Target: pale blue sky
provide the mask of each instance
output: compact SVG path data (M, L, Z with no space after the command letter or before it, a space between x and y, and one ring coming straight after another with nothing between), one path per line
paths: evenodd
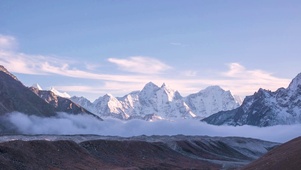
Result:
M210 85L219 85L223 88L241 96L249 95L255 92L260 87L273 90L282 86L286 87L291 79L300 72L301 55L301 1L297 0L130 0L95 0L91 1L69 0L28 1L2 0L0 4L0 63L16 74L26 86L37 82L45 89L53 86L72 95L85 96L92 100L107 93L117 96L121 96L133 90L140 90L146 82L152 81L160 86L164 81L172 88L178 90L184 96L198 91Z

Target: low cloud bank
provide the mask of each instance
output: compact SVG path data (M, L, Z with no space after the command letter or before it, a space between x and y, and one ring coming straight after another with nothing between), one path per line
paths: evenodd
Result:
M170 122L172 121L161 121L149 122L142 120L137 120L123 121L115 119L105 119L104 121L100 121L91 116L83 115L72 115L65 113L59 113L57 117L44 118L35 116L29 116L22 113L14 112L7 115L7 120L15 126L21 132L25 134L56 134L60 135L77 134L91 134L115 136L119 136L126 137L142 135L175 135L179 134L188 135L196 135L219 136L223 137L228 136L235 136L256 138L269 141L281 142L285 142L301 135L301 125L282 125L262 128L251 126L240 126L236 127L230 126L219 126L209 125L198 120L181 120Z

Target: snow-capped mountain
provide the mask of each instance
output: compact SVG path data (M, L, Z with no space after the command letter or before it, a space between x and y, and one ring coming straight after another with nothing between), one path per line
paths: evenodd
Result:
M87 110L93 113L94 113L96 112L94 107L93 103L92 103L87 99L84 97L76 97L74 96L70 98L71 102L72 100L73 102L78 104Z
M189 107L192 111L194 113L197 115L201 115L205 117L209 116L222 110L224 111L227 110L231 110L236 108L240 105L238 101L235 100L230 91L226 91L221 88L218 86L210 86L205 89L200 91L200 92L193 94L190 95L185 98L185 101Z
M217 86L210 87L195 94L190 95L186 97L182 97L179 92L170 88L165 83L160 87L151 82L148 82L141 91L136 91L121 97L116 98L110 94L107 94L99 98L92 103L86 99L75 97L71 98L74 102L103 117L113 117L121 119L131 119L136 118L148 120L187 118L205 117L222 110L230 110L239 106L238 102L237 102L229 91L225 91Z
M287 88L280 88L276 91L272 92L268 90L260 89L254 95L246 97L241 106L236 109L230 111L226 111L220 112L202 120L211 124L220 125L224 124L231 125L243 125L266 126L279 125L301 123L301 73L294 78Z
M71 96L66 92L61 92L56 89L53 87L51 87L50 90L52 92L56 95L62 97L67 98L71 98ZM31 87L40 90L38 91L42 91L43 90L41 86L37 83L33 84Z
M129 115L128 114L124 112L124 109L122 105L117 98L110 94L107 94L102 97L99 98L93 102L93 103L98 114L99 114L105 117L112 117L122 119L128 119L129 117Z
M57 95L58 96L66 98L71 98L71 96L66 92L61 92L57 90L53 87L51 87L50 91Z
M185 103L182 96L179 93L179 92L171 89L164 84L160 87L159 87L151 82L145 85L145 86L139 94L138 96L139 98L139 103L138 108L140 108L138 114L141 115L146 116L144 115L154 114L161 117L166 119L175 118L189 118L196 117L196 115L191 112L189 108Z

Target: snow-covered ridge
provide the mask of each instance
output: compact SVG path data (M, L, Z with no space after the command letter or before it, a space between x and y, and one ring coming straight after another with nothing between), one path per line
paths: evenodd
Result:
M51 87L50 91L57 95L58 96L66 98L71 98L71 96L66 92L61 92L57 90L53 87Z
M56 89L53 87L51 87L49 91L53 92L55 95L66 98L71 98L71 96L66 92L61 92ZM32 87L39 90L39 91L43 90L39 84L37 83L35 84L34 84L30 87Z
M136 118L148 120L157 119L166 119L171 120L181 118L198 118L206 117L219 111L226 110L230 110L238 107L239 103L233 96L230 91L226 91L218 86L211 86L199 92L183 98L178 91L172 89L164 83L160 87L149 81L141 91L136 91L128 94L122 97L115 97L111 94L107 94L95 100L93 103L82 97L72 97L71 100L90 111L95 113L102 117L111 117L118 118L123 120Z
M297 90L300 85L301 87L301 73L300 73L292 80L287 89L289 89L289 90L293 91Z

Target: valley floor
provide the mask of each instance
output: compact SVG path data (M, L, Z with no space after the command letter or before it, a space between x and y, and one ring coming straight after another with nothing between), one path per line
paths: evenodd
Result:
M279 144L255 139L235 137L219 137L197 136L185 136L181 135L173 136L140 136L127 138L121 137L106 136L86 135L61 136L53 135L35 135L31 136L25 135L14 135L10 136L0 136L0 169L9 169L235 169L243 166L258 158Z

